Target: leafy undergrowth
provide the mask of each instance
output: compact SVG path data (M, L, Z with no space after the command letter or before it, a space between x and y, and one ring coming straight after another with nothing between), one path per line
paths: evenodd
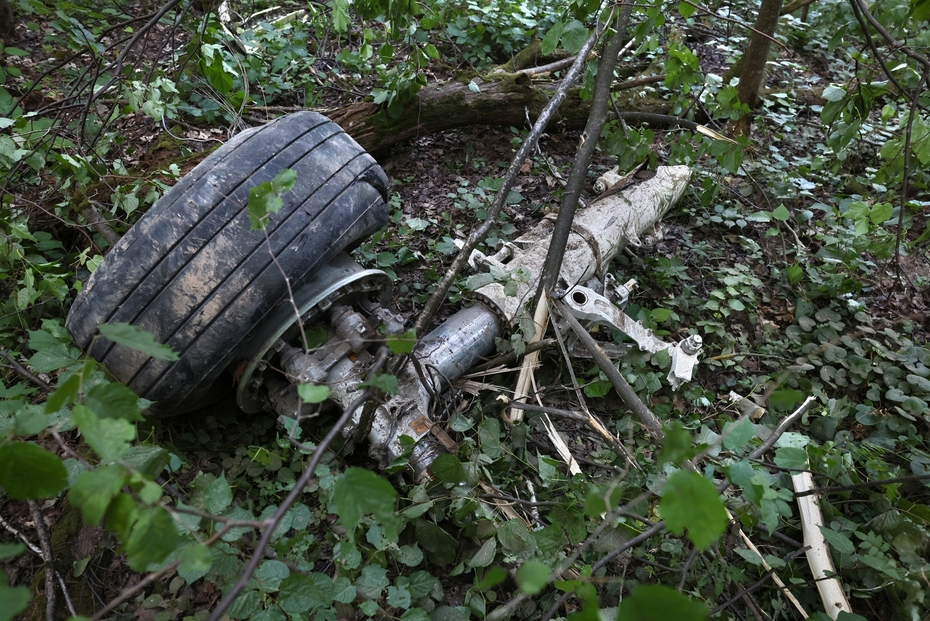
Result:
M433 463L434 482L414 485L400 463L381 473L362 447L331 446L295 505L284 515L228 618L258 619L679 618L822 618L824 607L807 561L792 473L813 472L836 574L856 614L875 619L922 619L929 609L930 367L925 246L926 170L909 164L910 200L901 199L905 151L922 166L930 160L930 122L920 115L907 125L908 102L893 85L875 80L846 6L827 2L804 22L784 17L766 97L749 141L610 121L591 178L613 164L687 163L695 170L689 192L667 217L655 243L623 254L610 267L617 282L638 281L627 311L669 342L699 333L705 346L693 380L675 392L667 384L668 355L631 352L616 361L622 374L665 426L662 441L647 433L590 358L563 359L558 345L544 351L536 376L537 395L553 417L531 413L511 427L501 417L514 374L479 375L444 396L441 423L458 447ZM110 22L129 28L149 13L24 1L16 5L26 19L23 47L6 47L0 156L5 180L0 267L5 294L0 334L6 373L0 386L0 465L6 585L0 586L0 617L45 615L47 573L54 569L77 615L159 620L205 619L243 574L260 532L302 474L332 418L326 414L305 425L303 445L292 444L270 415L246 415L229 400L180 420L150 421L139 414L147 406L76 349L61 322L71 300L107 245L97 230L76 224L78 211L95 205L118 231L132 223L210 142L274 107L311 105L363 87L391 113L416 91L431 60L479 67L501 61L539 34L547 46L576 47L595 8L578 3L542 11L531 3L429 3L417 17L393 6L393 21L376 20L378 4L358 8L366 26L346 22L349 4L295 6L286 19L274 15L238 32L241 53L214 18L181 14L157 24L158 42L178 36L180 54L131 53L115 90L83 118L71 106L113 76L101 68L90 78L82 69L121 48ZM472 129L420 139L390 154L392 224L358 249L355 257L396 277L394 308L413 320L456 251L456 243L481 219L526 128ZM681 113L723 133L742 110L724 76L746 39L710 16L663 22L675 10L655 4L636 12L635 43L622 62L661 68L666 80L652 87ZM553 134L527 163L484 250L515 238L559 201L579 136ZM158 357L173 354L132 330L108 334ZM766 452L756 450L802 402L808 405ZM462 274L448 301L470 303L469 274ZM604 422L601 433L568 414L587 407ZM918 92L925 83L904 64L897 79ZM576 461L572 472L553 444L557 432ZM184 140L155 137L168 120ZM626 337L600 329L598 340L623 344ZM56 587L59 618L69 617L61 587ZM12 103L23 92L42 93L42 101ZM519 329L500 351L523 347ZM42 73L64 57L63 71ZM54 568L37 561L50 551Z

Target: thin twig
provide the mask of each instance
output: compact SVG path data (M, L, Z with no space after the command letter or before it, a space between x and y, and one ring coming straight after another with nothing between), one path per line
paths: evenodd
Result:
M14 536L21 540L29 551L44 561L46 557L42 550L30 541L25 535L10 524L0 515L0 525ZM77 616L76 610L70 597L64 580L58 571L54 570L54 575L58 582L71 616Z
M10 533L22 541L28 550L40 558L44 559L44 554L42 550L34 544L20 531L14 527L1 516L0 517L0 525Z
M495 370L499 366L515 360L518 356L514 350L500 355L486 362L472 368L469 372L468 376L473 376L481 374L482 372ZM526 344L524 355L536 351L550 347L556 343L555 339L551 338L547 338L540 341Z
M99 621L115 608L151 584L166 577L176 570L180 564L180 560L173 562L159 570L150 574L138 582L120 592L118 596L106 604L102 609L98 611L91 617L91 621ZM210 546L227 534L234 526L226 525L202 544L205 546Z
M917 103L928 73L929 68L925 66L918 84L914 92L909 113L905 136L903 159L901 200L897 225L895 251L895 272L898 279L903 274L912 288L916 288L915 284L911 278L901 266L901 245L904 232L904 218L908 201L910 166L910 156L913 124L917 113Z
M198 510L192 507L185 507L176 506L165 508L172 512L190 515L221 523L230 527L243 527L259 529L264 528L268 526L268 520L244 520L221 516Z
M774 568L764 573L762 577L756 582L740 591L728 600L722 604L709 611L708 616L712 616L722 611L743 597L757 590L767 582L774 573ZM783 559L788 562L806 551L806 547L793 552Z
M802 404L791 414L783 420L769 436L755 449L748 454L747 459L757 459L770 450L778 440L797 419L808 409L815 399L813 396L808 396Z
M532 77L546 73L555 72L570 66L575 62L578 55L566 58L544 65L521 69L514 72L514 75L525 75Z
M787 52L791 52L790 48L770 35L760 31L752 26L740 20L722 15L719 12L713 11L690 0L683 0L683 2L693 7L699 11L709 16L729 22L731 22L765 38L778 45Z
M114 62L109 64L107 69L112 69L112 76L109 81L92 93L87 102L88 107L104 93L118 80L122 73L122 67L129 52L135 45L142 36L147 34L161 19L165 14L182 1L180 0L171 0L161 7L151 18L147 23L136 30L132 37L115 60Z
M823 487L802 492L794 492L794 498L812 495L820 495L828 493L846 491L871 487L881 486L899 483L918 481L930 479L930 474L925 474L921 475L913 475L886 479L875 481L870 481L838 486L828 487ZM813 472L814 475L821 476L819 473Z
M908 46L896 40L892 34L872 15L867 6L862 0L850 0L861 13L868 22L885 40L893 49L899 50L922 65L925 72L930 70L930 58L917 53Z
M50 385L26 369L4 348L0 348L0 355L7 359L12 367L19 373L27 379L46 391L51 391L52 389Z
M30 508L38 535L43 554L45 578L46 614L46 621L54 621L56 605L55 580L55 573L48 529L38 503L34 500L28 500L28 504Z
M624 552L637 546L663 531L665 527L664 520L656 523L645 531L629 540L598 561L592 568L592 575L612 560ZM549 621L570 597L572 593L563 593L542 618L542 621Z
M629 384L592 337L581 325L561 301L553 300L555 307L573 330L581 342L588 350L597 365L606 376L625 403L652 436L658 438L663 436L660 421L642 401Z
M138 582L123 591L115 598L106 604L102 609L98 611L91 617L91 621L99 621L108 613L141 590L169 575L180 565L180 560L177 560L157 571L150 574Z
M548 414L581 422L587 422L587 418L581 412L536 405L531 403L514 401L507 401L507 407L543 414Z
M695 546L689 555L680 571L681 575L677 591L682 592L686 584L688 572L695 558L699 555L699 551Z

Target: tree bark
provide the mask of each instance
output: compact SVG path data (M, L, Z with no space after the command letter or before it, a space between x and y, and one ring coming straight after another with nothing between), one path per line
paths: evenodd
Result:
M0 36L5 42L16 38L16 23L13 15L12 6L10 0L0 0Z
M771 38L775 34L783 0L762 0L760 8L748 46L743 58L743 65L737 90L740 101L754 110L761 102L759 92L765 80L765 69L771 47ZM748 118L746 127L748 130Z
M536 84L527 75L504 74L473 77L469 82L463 80L431 84L423 88L404 108L399 118L391 119L381 112L381 106L368 102L361 102L327 113L329 117L341 126L367 150L376 155L400 142L444 130L473 125L506 125L522 127L527 123L527 113L532 120L538 116L556 88L556 83ZM568 93L565 103L556 114L549 125L552 130L578 129L585 126L591 105L579 98L579 89L575 88ZM668 114L670 108L668 103L655 97L641 97L632 95L619 102L622 110ZM614 91L625 90L625 82L614 87ZM630 85L642 86L642 80L631 80Z

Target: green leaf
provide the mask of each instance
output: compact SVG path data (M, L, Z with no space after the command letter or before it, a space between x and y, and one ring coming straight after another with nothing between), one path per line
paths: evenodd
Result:
M411 329L402 334L396 334L388 335L387 340L387 345L390 351L395 354L406 354L411 353L416 345L417 339L415 331Z
M691 4L687 2L680 2L678 6L678 11L681 16L686 19L690 17L696 11L695 7Z
M377 374L364 384L382 391L388 394L397 395L399 390L397 377L391 374Z
M256 230L265 228L271 214L277 213L283 206L282 193L291 189L296 181L296 172L290 169L282 169L271 182L264 182L250 188L247 208L251 229Z
M359 597L363 599L369 599L374 600L380 598L385 588L389 585L390 581L387 577L387 569L376 565L367 565L361 569L361 574L355 582Z
M94 526L100 523L112 499L118 495L128 478L128 472L121 466L102 466L93 471L87 471L79 474L69 493L69 498L72 504L81 510L85 525Z
M618 486L604 486L602 487L593 487L585 498L584 507L584 513L590 517L596 519L602 517L605 512L619 504L623 497L623 490Z
M880 225L890 219L893 214L893 207L890 203L882 202L874 205L870 210L869 217L874 225Z
M788 221L791 217L789 210L783 205L779 205L772 213L773 218L777 220L784 221Z
M340 476L335 479L329 504L340 519L340 523L352 534L364 515L371 514L385 527L385 536L391 540L396 540L399 523L394 511L398 492L385 480L369 470L354 467L348 469ZM393 533L389 533L389 526Z
M651 311L650 315L652 320L658 323L668 320L672 316L673 312L672 310L663 308L656 308Z
M465 279L463 286L469 290L476 290L495 282L495 278L492 274L485 272L474 274Z
M410 608L412 602L409 591L404 586L397 587L393 586L389 586L387 596L387 604L395 608L406 609Z
M505 553L517 560L527 560L536 553L537 547L537 543L522 520L511 519L499 525L497 532L497 536Z
M474 588L480 591L485 591L505 581L508 577L508 573L500 567L495 566L488 569L482 580L476 584Z
M138 327L124 323L108 323L99 326L100 334L111 341L147 355L157 360L169 361L173 362L179 360L179 356L168 346L156 342L152 334Z
M144 420L140 412L137 395L125 386L117 383L106 383L91 387L85 396L84 405L92 410L102 419L121 419L129 421L140 421Z
M516 579L521 591L530 595L537 595L547 584L550 571L548 567L539 561L530 560L523 563L517 572Z
M417 519L415 527L416 541L426 550L431 553L431 560L442 566L449 565L456 557L459 542L441 527L431 522L421 519Z
M662 443L662 448L657 457L657 463L661 464L663 463L670 462L677 466L694 456L695 452L694 447L694 443L690 432L684 428L679 421L673 421L663 426L664 436Z
M0 574L3 578L3 582L0 586L0 621L8 621L16 617L21 612L26 609L31 598L31 594L29 589L25 587L7 587L5 575Z
M266 181L250 188L247 208L251 230L260 230L266 227L270 215L279 211L283 206L283 200L274 191L271 182Z
M0 543L0 560L3 560L16 557L24 551L26 547L22 544L16 543Z
M911 5L911 15L914 20L919 22L930 20L930 0L912 0Z
M261 603L262 597L259 591L252 589L240 593L232 603L227 611L227 615L233 619L250 619L261 610Z
M479 429L479 440L482 453L495 460L499 458L501 454L500 431L500 420L495 417L486 417L482 419ZM464 478L459 480L465 480Z
M37 373L50 373L72 365L76 359L71 350L63 343L54 338L45 331L30 332L29 347L36 352L29 360L29 364Z
M179 555L180 565L177 572L189 583L205 575L212 565L212 556L210 552L210 548L200 543L192 543L183 549Z
M321 403L329 398L330 392L329 386L312 384L299 384L297 387L298 394L304 403L313 404Z
M351 22L348 14L349 4L349 0L334 0L332 11L333 26L336 32L342 33L346 31L347 27Z
M493 562L496 552L496 538L492 536L486 540L475 554L468 561L468 567L487 567Z
M443 483L457 484L466 480L467 476L464 467L456 456L448 453L443 453L436 458L429 467L429 472L439 481Z
M777 449L773 461L778 467L794 470L804 470L808 468L808 454L804 448L792 447L782 447Z
M332 580L324 574L314 573L307 575L292 573L280 583L277 602L280 607L287 612L296 615L308 612L312 609L316 609L328 606L332 603L334 594L334 586Z
M585 385L583 390L586 396L593 398L600 398L605 396L610 392L612 385L609 381L603 380L598 380Z
M268 592L274 592L278 590L281 582L290 575L290 571L288 567L284 562L278 560L271 559L263 561L256 570L254 576L259 583L263 591Z
M61 408L74 402L78 394L84 378L83 373L74 373L63 382L59 383L55 391L47 397L45 407L45 413L52 414L58 412Z
M769 403L772 408L779 411L786 412L793 410L795 406L802 402L805 398L804 393L791 389L775 390L770 396Z
M207 485L204 490L204 500L206 511L217 514L221 513L227 509L231 503L233 498L232 491L225 477L225 472L222 472L219 476Z
M273 191L278 194L291 190L295 184L297 179L297 172L291 169L285 168L278 172L271 183Z
M846 97L846 90L841 87L830 85L823 90L823 98L830 102L838 102Z
M93 448L103 461L108 462L118 459L129 450L130 442L136 438L136 430L134 425L126 420L116 419L100 419L95 412L84 406L79 404L72 409L72 416L86 442Z
M127 563L131 569L138 572L145 571L150 564L161 562L174 550L180 540L171 515L162 507L158 506L145 509L140 513L139 518L133 526L129 537L125 544Z
M170 454L164 449L158 446L146 445L133 445L121 458L121 463L133 471L137 472L150 479L155 479L164 469L170 461Z
M786 269L786 273L789 283L793 285L798 284L803 278L804 274L804 270L797 264L793 264Z
M836 553L850 555L855 554L855 545L847 536L831 529L825 526L818 526L825 539Z
M564 26L561 38L564 49L571 54L575 54L579 52L586 42L589 36L589 32L579 20L572 20Z
M734 451L746 447L755 435L755 430L750 420L745 417L735 422L725 424L723 432L723 446L729 450Z
M333 584L333 598L335 602L346 604L351 604L356 598L357 593L356 589L350 580L344 576L338 576Z
M702 621L707 619L707 610L705 605L684 595L669 587L658 585L644 585L637 588L632 595L624 598L620 606L616 619L620 621Z
M43 448L31 442L12 441L0 447L0 484L12 498L20 500L27 499L37 499L53 497L68 487L67 472L61 460L55 455Z
M270 605L269 607L256 613L251 619L253 621L288 621L287 615L276 605Z
M549 30L548 30L541 43L541 54L544 56L550 56L555 50L561 37L564 25L562 22L555 22Z
M670 532L678 536L687 529L687 536L699 551L706 549L717 540L725 530L727 522L726 510L718 492L712 483L698 473L680 470L671 475L664 486L659 507L660 512Z

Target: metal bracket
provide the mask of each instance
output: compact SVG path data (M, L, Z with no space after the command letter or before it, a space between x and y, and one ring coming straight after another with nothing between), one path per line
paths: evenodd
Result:
M670 344L656 337L653 332L629 316L616 306L606 297L585 286L577 285L567 291L562 299L575 317L592 325L605 325L624 333L636 342L640 350L654 354L667 349L671 358L671 367L667 379L674 390L685 382L690 381L702 347L702 337L693 335L676 344Z

